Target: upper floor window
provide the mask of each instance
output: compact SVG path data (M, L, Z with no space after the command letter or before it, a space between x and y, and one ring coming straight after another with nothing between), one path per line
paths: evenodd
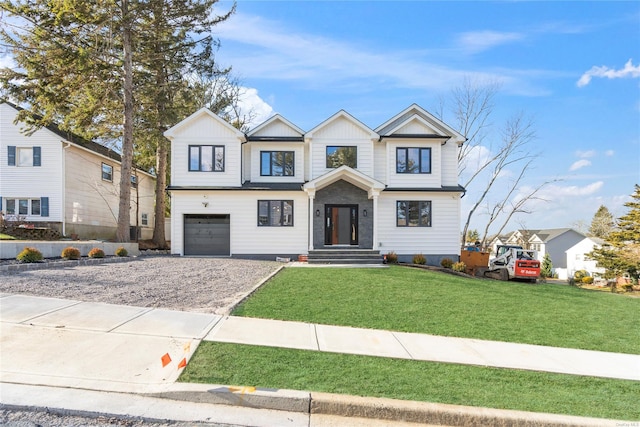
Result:
M131 175L131 187L133 188L137 188L138 186L138 180L136 175Z
M345 165L353 168L357 168L357 146L326 146L326 168L336 168Z
M102 180L108 181L111 182L113 181L113 168L112 166L108 164L102 163Z
M397 201L397 226L402 227L406 226L413 227L431 227L431 201Z
M146 213L142 213L141 216L141 224L146 226L147 224L148 226L148 214Z
M294 161L295 157L293 151L260 151L261 161L261 176L294 176Z
M202 145L189 145L189 171L218 172L224 172L224 146Z
M258 200L258 226L293 226L293 200Z
M419 174L419 173L426 174L431 173L431 148L396 148L396 173Z
M8 146L8 152L7 165L10 166L28 167L35 166L41 166L41 147L37 146L29 147L24 147Z

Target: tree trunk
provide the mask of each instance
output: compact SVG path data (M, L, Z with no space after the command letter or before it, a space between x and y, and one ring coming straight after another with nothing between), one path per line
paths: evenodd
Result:
M128 0L122 0L123 32L123 47L124 61L123 65L124 79L124 126L122 148L120 185L120 195L116 236L117 242L128 242L130 239L130 206L131 178L133 151L133 117L134 113L133 102L133 77L132 54L132 31Z
M166 248L167 246L165 232L165 193L167 169L167 157L168 153L167 146L167 142L162 136L158 143L158 149L156 155L156 170L157 174L156 178L155 197L156 195L153 241L158 248Z

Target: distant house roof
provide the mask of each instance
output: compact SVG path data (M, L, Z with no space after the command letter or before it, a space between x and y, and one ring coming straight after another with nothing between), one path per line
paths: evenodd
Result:
M94 141L88 140L78 135L71 132L61 130L55 123L42 127L48 130L59 136L66 141L114 160L118 162L122 161L121 155L112 149ZM0 104L6 104L8 105L17 111L21 111L25 109L15 105L10 102L0 98ZM141 171L147 172L138 168Z

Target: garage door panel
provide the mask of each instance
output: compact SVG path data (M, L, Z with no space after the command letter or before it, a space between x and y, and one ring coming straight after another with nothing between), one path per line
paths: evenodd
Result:
M185 215L184 220L184 251L185 255L211 255L226 256L230 255L230 215Z

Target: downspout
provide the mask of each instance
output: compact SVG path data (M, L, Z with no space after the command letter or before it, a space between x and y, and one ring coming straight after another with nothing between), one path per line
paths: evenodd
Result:
M61 169L62 187L62 222L62 235L66 237L66 150L71 147L71 143L67 141L62 141L63 145L67 146L63 146L62 155Z

